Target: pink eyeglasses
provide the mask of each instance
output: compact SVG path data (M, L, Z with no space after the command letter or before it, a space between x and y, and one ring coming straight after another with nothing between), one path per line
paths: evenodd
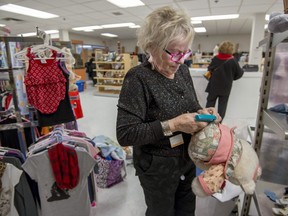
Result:
M169 59L174 62L178 62L182 59L184 59L184 60L188 58L192 53L192 51L190 50L185 53L172 53L165 49L163 50L172 57Z

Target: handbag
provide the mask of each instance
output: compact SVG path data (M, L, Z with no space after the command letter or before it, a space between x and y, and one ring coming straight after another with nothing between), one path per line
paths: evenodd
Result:
M101 157L102 156L97 155L96 159L98 166L98 173L96 176L96 182L98 187L101 188L108 188L119 183L123 181L126 176L125 162L122 160L109 159Z
M209 70L203 74L204 78L208 80L210 79L212 75L212 71Z
M120 145L112 140L108 137L101 135L93 138L93 142L94 142L96 147L100 149L99 153L95 158L97 162L98 167L98 171L96 175L96 183L99 188L108 188L119 183L123 181L127 174L126 169L125 159L125 155L124 151Z
M212 72L218 69L219 68L223 65L229 60L233 58L234 57L232 57L228 59L215 68L213 71L211 70L209 70L203 74L204 78L209 81L210 77L211 79L212 73Z

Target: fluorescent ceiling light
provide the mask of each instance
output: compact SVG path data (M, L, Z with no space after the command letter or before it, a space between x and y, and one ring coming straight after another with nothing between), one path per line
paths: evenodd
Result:
M119 36L114 34L108 33L101 33L101 35L109 37L117 37Z
M86 32L93 32L95 30L91 29L86 29L82 31Z
M4 24L0 24L0 28L1 27L7 26Z
M133 25L135 26L129 26L129 28L140 28L142 26L138 25Z
M125 27L138 28L136 27L138 26L133 23L118 23L116 24L110 24L98 26L92 26L78 27L72 28L73 30L78 31L85 31L87 32L92 31L97 29L110 28L114 28Z
M265 15L265 20L268 21L269 21L270 17L270 15L268 14Z
M194 32L201 33L206 32L206 28L204 27L197 27L193 29L196 31Z
M0 6L0 10L2 10L6 11L20 14L30 16L39 18L46 19L58 17L60 16L53 14L37 10L25 7L20 6L13 4L8 4Z
M215 20L230 19L234 19L239 17L239 14L228 14L226 15L221 15L207 16L197 17L193 17L192 16L191 21L199 20L203 21L208 20Z
M126 27L135 26L135 24L133 23L116 23L118 24L113 24L101 25L101 27L106 28L111 28Z
M106 0L109 2L121 8L134 7L146 5L141 1L139 0Z
M30 33L26 33L18 34L17 36L29 37L30 36L36 36L37 35L36 32L32 32ZM59 30L48 30L44 32L47 34L55 34L59 33Z
M87 26L83 27L78 27L72 28L73 30L78 31L93 30L97 29L101 29L104 27L98 26Z
M202 24L202 21L200 20L191 20L191 24Z
M26 33L18 34L17 36L29 37L30 36L36 36L36 32L32 32L30 33Z
M48 30L44 32L47 34L54 34L59 33L59 30Z

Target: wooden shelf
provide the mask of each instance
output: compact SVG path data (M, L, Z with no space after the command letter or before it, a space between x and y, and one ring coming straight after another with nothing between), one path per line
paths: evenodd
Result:
M119 81L123 81L126 74L130 68L138 64L138 56L136 60L134 56L133 58L127 53L122 53L124 54L119 54L123 56L122 57L121 61L95 61L96 67L93 71L96 71L96 76L93 78L98 81L96 85L95 84L96 90L96 94L98 95L101 93L107 94L108 93L115 94L119 94L121 90L122 84L123 83ZM113 83L103 83L99 84L99 81L103 81L101 80L114 81L118 84L116 85L111 84ZM111 67L115 64L120 64L122 65L120 66L125 68L117 69L111 69ZM109 74L111 76L107 77L102 77L98 76L97 73L107 73L105 74L106 76L108 72ZM115 73L120 73L122 77L112 77ZM108 68L103 70L103 66L105 69L106 65ZM97 52L95 54L97 57ZM98 68L102 68L100 69L96 69ZM100 67L98 66L103 65Z
M101 64L120 64L118 63L123 64L126 62L122 61L96 61L92 63Z
M99 87L103 87L116 88L122 87L122 85L118 85L106 84L97 84L94 86Z
M93 69L93 71L100 72L113 72L117 73L118 72L124 73L126 71L124 70L120 70L116 69L118 70L114 69Z
M124 80L124 78L120 78L106 77L94 77L94 79L101 80Z

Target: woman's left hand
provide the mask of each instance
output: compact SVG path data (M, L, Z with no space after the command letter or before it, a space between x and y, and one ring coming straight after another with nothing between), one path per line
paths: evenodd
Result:
M204 108L200 110L197 111L197 113L202 114L211 114L216 116L216 120L213 122L218 123L220 123L222 119L221 117L214 107L207 107L209 108Z

